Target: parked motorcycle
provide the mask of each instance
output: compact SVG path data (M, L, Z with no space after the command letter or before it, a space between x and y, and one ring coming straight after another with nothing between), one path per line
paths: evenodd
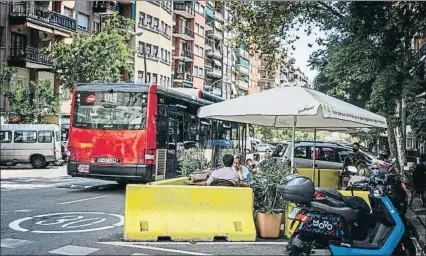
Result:
M415 247L409 235L409 226L404 216L407 209L406 193L400 190L401 184L399 175L388 174L378 177L369 178L367 183L370 192L369 199L373 212L370 216L368 205L363 204L355 197L344 197L330 192L328 197L323 200L314 199L315 189L311 180L302 176L294 175L286 177L278 188L284 199L298 205L288 216L293 219L290 229L294 231L287 248L288 253L293 256L298 255L310 255L313 246L328 248L332 255L415 255ZM356 237L354 229L358 227L360 234L364 228L365 239ZM361 222L368 219L375 220L374 225Z

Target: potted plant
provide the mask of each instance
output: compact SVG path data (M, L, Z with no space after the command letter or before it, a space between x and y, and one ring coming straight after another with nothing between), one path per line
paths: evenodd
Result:
M284 209L285 209L285 203L281 196L276 190L277 186L284 177L291 174L291 170L285 162L275 160L271 157L269 155L261 165L259 172L254 177L254 184L252 185L254 196L254 207L256 214L255 219L258 235L263 238L278 238L280 235L280 229L282 221Z
M204 154L202 150L198 149L191 149L189 150L184 150L179 160L182 172L182 176L184 176L189 177L192 172L205 170L210 167L210 164L204 156Z

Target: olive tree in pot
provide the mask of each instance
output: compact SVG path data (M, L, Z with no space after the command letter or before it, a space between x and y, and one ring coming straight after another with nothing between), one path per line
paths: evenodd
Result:
M278 238L280 235L280 229L285 207L285 203L281 196L277 191L277 186L284 177L291 174L291 170L286 163L272 159L271 157L267 157L260 167L259 173L254 176L254 182L252 186L254 194L254 208L256 212L255 218L258 235L263 238Z

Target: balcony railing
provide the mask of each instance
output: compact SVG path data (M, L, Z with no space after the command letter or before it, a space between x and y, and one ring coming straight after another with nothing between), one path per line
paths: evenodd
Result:
M207 31L207 36L211 37L215 37L214 38L219 40L223 40L223 35L221 31L214 29L216 30L213 30Z
M174 26L173 29L173 33L175 34L186 35L188 37L193 39L194 37L194 31L192 30L188 27L186 27Z
M25 62L30 62L38 64L46 65L50 66L54 63L52 63L52 59L42 51L42 49L35 48L31 47L21 47L11 46L10 49L10 53L9 60L14 63L19 65L20 64L24 65Z
M222 13L220 13L216 11L214 13L214 18L219 21L221 21L219 22L223 21L224 18Z
M184 50L180 52L180 56L186 58L193 60L193 54L194 56L193 52L192 52L188 50Z
M209 39L210 38L205 38L205 45L206 47L204 48L211 48L209 49L214 48L214 44L213 40Z
M208 57L212 57L218 59L222 59L222 54L221 52L217 50L212 49L207 51L207 55Z
M206 70L207 77L208 76L209 76L217 78L221 78L222 76L222 70L214 68L212 69Z
M195 17L195 12L194 8L190 5L186 3L180 3L174 2L174 11L183 16L187 18L191 18Z
M161 3L161 7L167 11L167 12L171 13L172 11L172 2L170 1L160 1Z
M192 82L193 81L193 77L192 73L187 73L179 72L174 74L174 80L179 80L188 81Z
M206 23L205 30L205 31L209 31L213 29L214 25L214 21L212 20L207 20L206 18L205 25Z
M10 2L10 11L9 15L11 24L25 24L28 19L37 21L45 23L47 25L68 30L72 31L76 31L76 20L70 17L62 15L58 13L51 11L30 3L31 2Z
M245 74L249 73L249 68L240 64L236 64L236 70L241 71L239 72L247 73Z
M112 13L117 12L119 11L119 7L116 1L94 1L93 3L93 7L92 9L94 13Z

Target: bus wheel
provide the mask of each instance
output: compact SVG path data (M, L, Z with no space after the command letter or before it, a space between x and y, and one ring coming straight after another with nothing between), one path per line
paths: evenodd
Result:
M30 161L33 168L38 169L45 168L46 166L46 162L45 158L41 155L36 155L32 156Z

